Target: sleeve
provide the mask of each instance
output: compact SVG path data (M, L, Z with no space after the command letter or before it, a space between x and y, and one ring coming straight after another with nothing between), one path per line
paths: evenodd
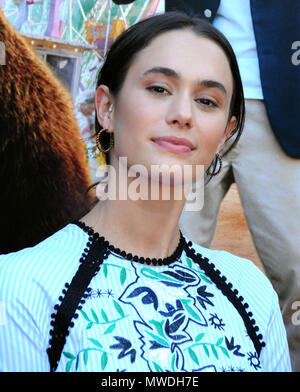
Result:
M65 283L71 281L78 268L78 262L88 241L88 234L74 224L70 224L32 248L27 248L14 253L0 256L0 372L50 372L50 365L47 352L49 345L51 326L51 315L55 309L55 305L60 296Z
M274 297L272 311L270 319L265 334L264 339L266 346L262 348L260 359L262 366L265 372L292 372L289 351L286 332L283 321L279 306L277 294L274 291Z
M231 255L227 252L222 252L227 261L223 265L234 287L240 288L240 292L242 292L244 297L255 315L254 317L259 328L258 334L262 334L262 341L266 344L262 349L260 355L260 361L261 367L264 372L291 372L291 365L286 332L279 305L278 296L267 276L251 261Z
M47 327L45 306L46 296L42 294L42 290L31 280L19 276L10 268L3 268L3 263L7 264L0 256L0 303L1 307L0 324L0 372L48 372L50 369L49 362L46 350L48 343L44 332L41 327L45 322ZM13 259L9 264L13 264Z

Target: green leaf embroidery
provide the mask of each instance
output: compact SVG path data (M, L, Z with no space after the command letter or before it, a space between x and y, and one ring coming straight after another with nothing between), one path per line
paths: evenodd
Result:
M199 361L196 354L195 353L190 347L188 350L188 351L191 358L197 365L199 365Z
M101 359L101 369L104 370L107 364L108 357L106 352L103 352Z
M192 268L193 264L191 259L188 257L186 257L186 262L189 268L196 272L196 273L200 275L201 279L203 279L206 283L211 284L213 283L207 278L208 277L204 274L206 273L201 272L198 270L194 268Z
M75 368L76 372L78 370L79 360L80 356L78 354L76 360Z
M212 344L211 347L212 352L216 359L218 359L218 354L214 346Z
M63 352L63 354L66 358L74 360L74 359L77 357L72 354L68 352Z
M223 341L223 337L222 337L218 339L216 343L217 346L221 345L222 341Z
M221 351L229 358L230 357L228 353L227 349L223 348L225 347L220 346Z
M168 281L174 282L178 282L178 280L169 276L167 276L164 274L159 273L153 270L146 268L142 268L141 270L141 274L148 278L153 279Z
M163 320L160 322L159 322L155 320L150 320L149 323L154 325L156 329L158 334L164 338L165 338L165 335L163 329L164 320Z
M116 327L116 323L113 324L107 328L105 332L104 331L104 335L111 333L115 328Z
M103 272L105 277L107 278L108 269L106 264L103 264Z
M180 300L182 304L188 313L195 319L199 321L201 321L201 320L200 316L187 304L191 301L189 300Z
M73 360L71 360L67 362L65 370L66 372L70 372L71 367L73 362Z
M195 342L199 342L205 335L205 333L199 333L201 334L197 335L196 339L195 337Z
M122 268L120 274L120 279L121 285L123 285L126 279L126 269L124 268Z
M85 350L84 352L83 361L84 359L84 364L87 365L88 359L88 350Z
M86 319L87 321L91 321L90 320L86 313L82 310L80 310L81 313L85 320Z
M159 372L163 372L163 370L156 362L152 362L154 366L156 371Z
M108 322L109 320L107 315L103 309L101 309L101 314L105 322Z
M203 347L205 352L208 358L210 356L208 348L204 345Z
M97 316L97 315L93 309L91 309L91 312L94 319L97 324L99 321L98 317Z
M151 333L152 332L146 331L147 333L148 334L153 338L160 344L165 347L169 347L169 343L164 339L163 339L160 337L156 335Z
M93 322L92 321L88 323L86 329L90 329L93 325Z
M200 273L200 275L201 279L205 281L206 283L211 284L213 283L207 278L205 274Z
M91 338L88 339L95 345L100 348L102 348L103 347L99 341L95 339Z
M146 268L142 268L141 270L141 274L148 278L155 279L160 279L160 273L157 272L153 270Z
M192 260L190 258L186 257L186 261L189 268L193 267L192 266Z
M120 315L122 317L124 317L124 312L120 305L114 300L113 299L114 306L116 310Z

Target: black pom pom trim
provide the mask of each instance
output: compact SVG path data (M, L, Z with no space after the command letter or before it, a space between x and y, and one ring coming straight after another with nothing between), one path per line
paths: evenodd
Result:
M95 236L91 234L83 254L79 261L80 261L79 267L70 284L66 283L59 299L59 303L54 306L56 312L51 315L51 325L49 346L47 350L50 366L50 371L54 372L57 368L66 339L69 334L69 329L74 327L73 319L78 317L76 311L81 309L87 297L88 293L91 289L88 287L92 278L96 275L99 270L104 259L108 257L109 252L101 240L95 240Z
M260 355L261 349L265 346L265 342L262 341L263 337L260 333L258 335L259 327L255 325L256 323L252 313L247 311L249 307L248 303L243 303L244 299L243 296L238 296L238 290L233 288L233 285L230 283L226 283L226 279L224 276L220 276L220 271L216 269L214 264L210 262L208 258L204 257L200 254L195 254L195 250L191 248L192 244L187 242L185 248L186 255L196 262L205 273L210 278L233 305L239 313L242 318L246 328L247 332L253 343L258 356Z
M178 244L175 250L171 255L167 257L162 259L152 258L148 258L140 257L136 255L132 255L131 253L127 253L123 250L117 248L111 244L102 236L100 237L99 233L94 232L94 230L83 222L79 221L74 221L73 223L80 227L84 231L89 234L95 238L95 236L99 237L103 241L104 241L108 249L112 252L130 261L138 262L142 264L151 265L168 265L178 260L180 257L184 248L185 240L181 232L180 233L180 239Z

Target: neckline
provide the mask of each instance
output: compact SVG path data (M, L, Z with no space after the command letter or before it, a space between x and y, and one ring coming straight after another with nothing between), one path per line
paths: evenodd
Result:
M99 241L103 243L107 249L116 254L130 261L139 262L137 263L156 266L164 265L168 265L178 260L180 257L184 248L185 242L185 238L180 230L180 238L177 246L173 253L169 256L164 258L146 258L142 256L134 255L132 253L128 253L121 249L116 247L112 244L103 236L102 236L91 227L87 225L83 222L79 220L76 220L72 222L89 235L91 242L95 241Z

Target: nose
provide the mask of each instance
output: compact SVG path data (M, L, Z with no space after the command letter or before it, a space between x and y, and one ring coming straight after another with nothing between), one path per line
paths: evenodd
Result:
M180 128L189 129L193 127L192 120L192 104L189 98L184 94L171 97L173 98L170 104L167 116L167 123L170 125L176 126Z

